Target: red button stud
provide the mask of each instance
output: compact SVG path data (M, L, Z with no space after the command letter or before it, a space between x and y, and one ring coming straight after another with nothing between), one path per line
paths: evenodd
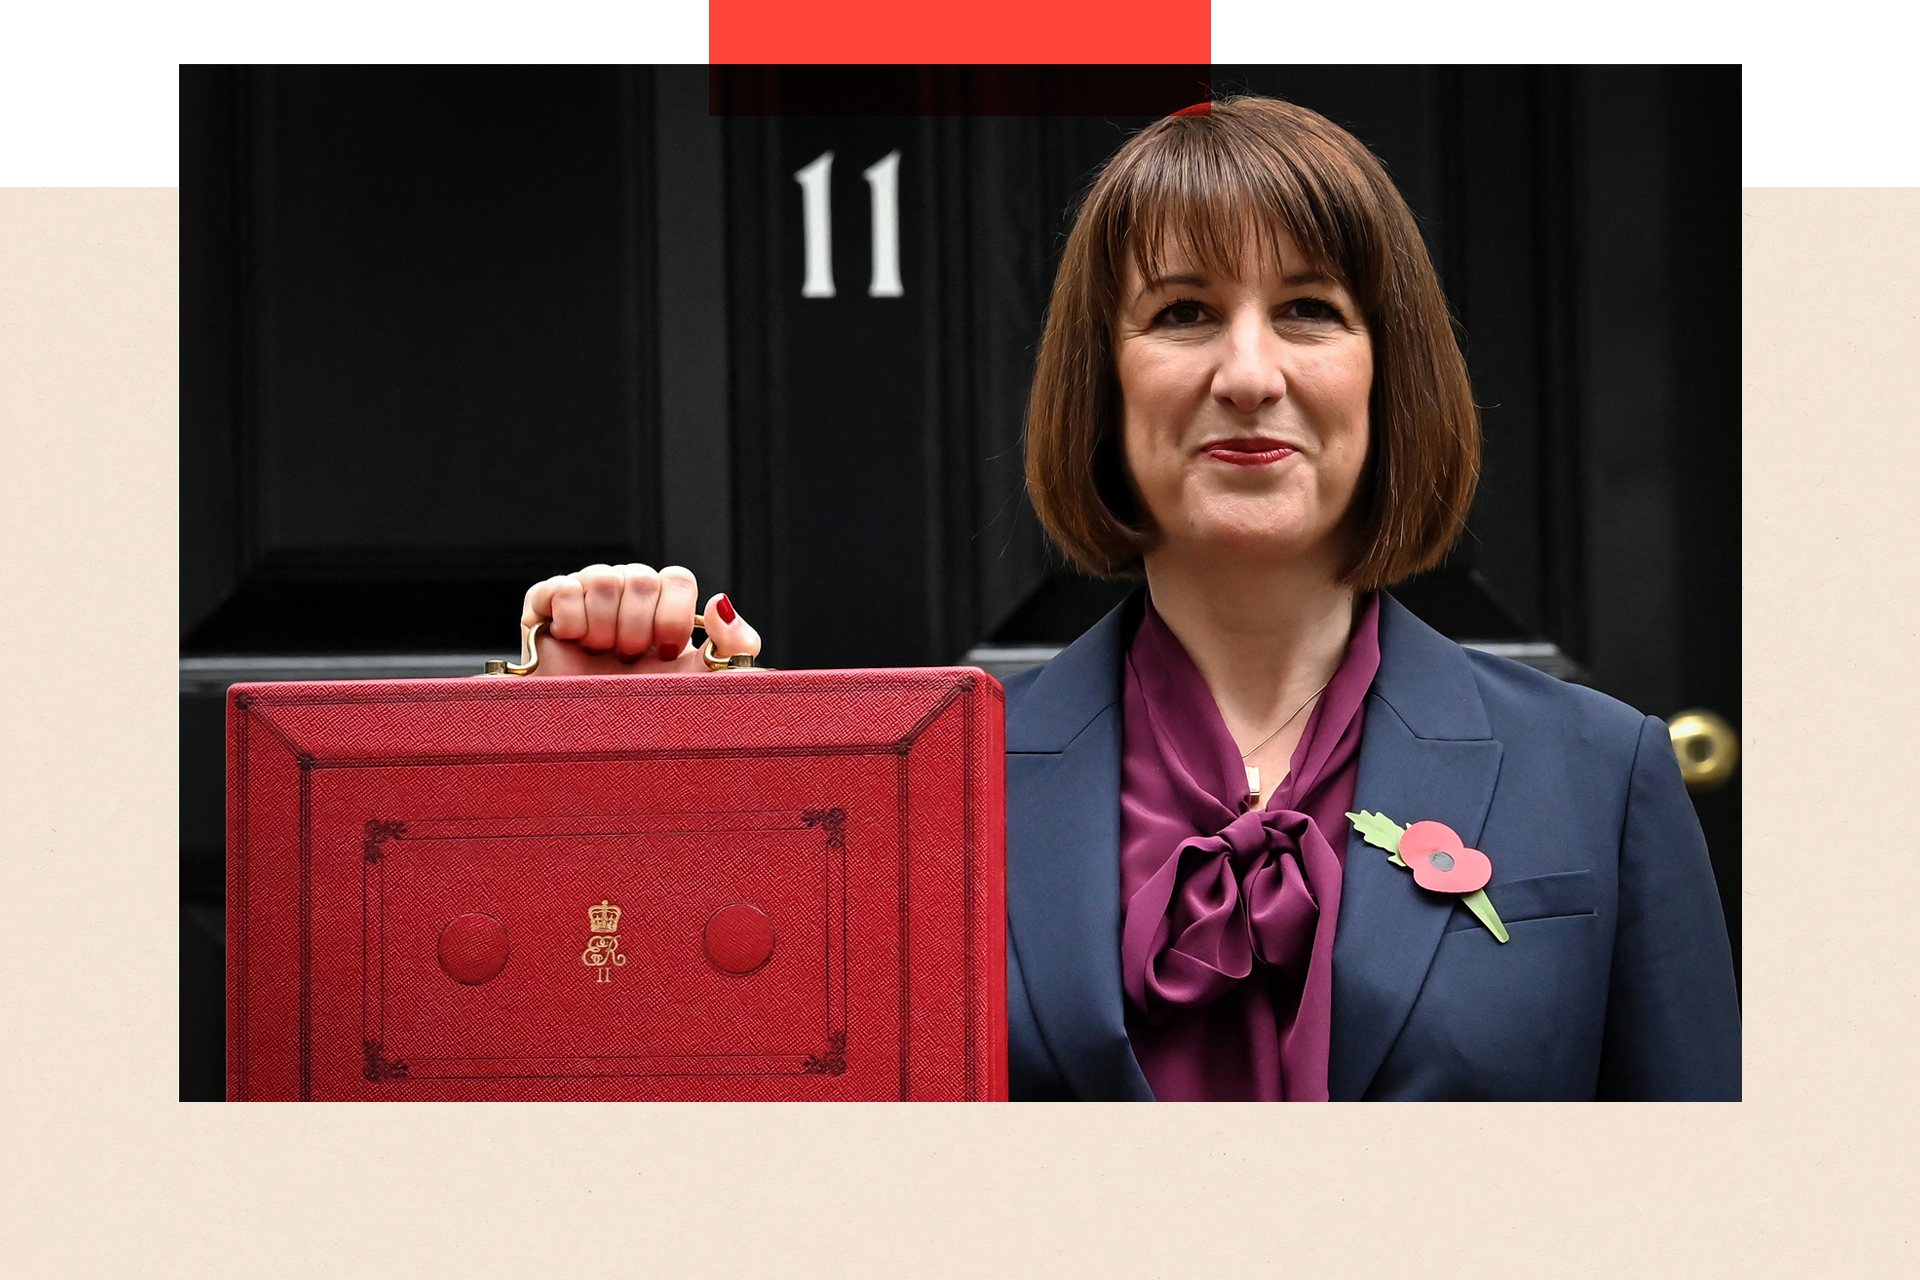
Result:
M477 985L490 981L501 972L509 956L509 944L505 928L498 919L485 913L467 913L456 917L443 928L438 942L438 958L443 971L455 981L469 985Z
M704 931L705 950L710 961L723 972L736 975L752 973L767 963L773 953L775 942L774 929L768 917L756 907L741 902L720 908L709 918Z

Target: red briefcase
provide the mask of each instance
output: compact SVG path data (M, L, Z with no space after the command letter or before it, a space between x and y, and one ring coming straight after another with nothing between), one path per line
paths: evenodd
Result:
M1006 1095L1003 699L998 683L978 670L959 668L235 685L228 699L228 1097L235 1099L1004 1099Z

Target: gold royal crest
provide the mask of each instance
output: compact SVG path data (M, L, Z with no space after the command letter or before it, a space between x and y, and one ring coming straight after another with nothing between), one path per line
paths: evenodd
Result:
M621 908L604 899L601 903L587 908L591 936L581 957L582 963L594 969L597 982L611 982L614 968L626 964L627 957L618 953L618 930Z

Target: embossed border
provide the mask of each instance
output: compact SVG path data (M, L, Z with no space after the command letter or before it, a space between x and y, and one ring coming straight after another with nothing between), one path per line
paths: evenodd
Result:
M361 1021L365 1055L363 1077L370 1083L404 1080L647 1077L651 1076L844 1074L847 1037L847 858L845 809L767 811L766 818L790 817L790 821L748 826L700 827L697 812L634 813L601 818L521 815L459 818L460 834L437 832L438 823L370 818L364 824L361 876ZM822 920L826 941L821 1049L814 1053L531 1055L479 1058L438 1057L413 1054L401 1059L387 1052L387 991L386 880L396 844L537 836L676 835L759 834L816 830L822 832L826 893ZM588 832L542 831L542 827L577 826L584 822L597 824Z

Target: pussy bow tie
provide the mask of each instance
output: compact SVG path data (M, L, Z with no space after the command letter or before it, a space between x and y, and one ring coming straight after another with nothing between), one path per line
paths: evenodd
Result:
M1159 1024L1178 1010L1210 1004L1256 972L1294 984L1304 981L1320 910L1310 884L1338 862L1330 846L1308 814L1289 809L1255 810L1239 814L1216 834L1186 837L1138 890L1126 912L1123 954L1140 954L1141 933L1151 932L1146 964L1123 974L1128 996L1153 1024Z

